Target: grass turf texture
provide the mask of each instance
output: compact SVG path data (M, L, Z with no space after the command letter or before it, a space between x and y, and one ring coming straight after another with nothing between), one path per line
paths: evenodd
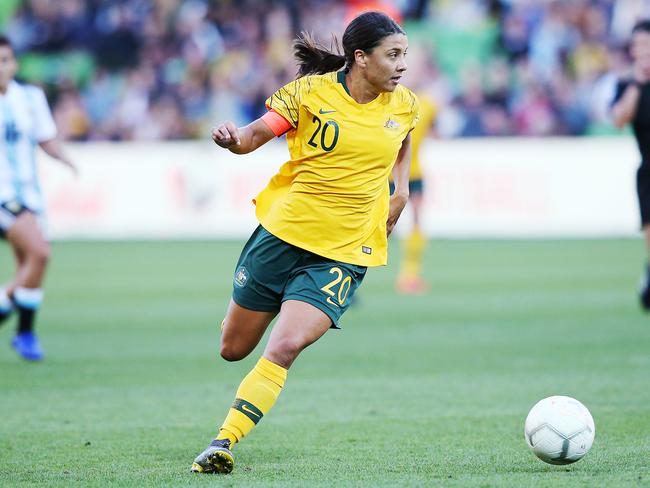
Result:
M298 358L276 407L235 450L235 473L220 478L188 472L193 458L207 445L226 412L239 382L259 357L259 350L240 363L227 363L217 357L218 328L229 296L231 275L241 244L220 242L122 243L57 243L54 247L46 297L38 328L48 357L41 365L22 362L8 347L14 323L0 329L0 470L0 486L412 486L554 487L559 486L650 486L650 317L641 313L634 293L643 260L643 244L636 240L595 241L434 241L429 249L425 272L433 285L429 296L404 298L393 293L397 246L393 246L393 267L370 270L356 306L344 316L343 331L332 331ZM596 440L591 452L578 464L557 467L542 463L526 448L522 430L527 411L538 399L557 393L576 397L589 407L596 422ZM0 246L0 278L8 279L12 262L6 245Z

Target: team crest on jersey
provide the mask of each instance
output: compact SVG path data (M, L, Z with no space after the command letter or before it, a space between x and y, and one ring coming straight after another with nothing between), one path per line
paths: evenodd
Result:
M388 129L398 129L400 126L400 124L391 118L389 116L389 118L385 124L384 127Z
M247 282L249 276L248 272L244 266L240 266L236 271L234 277L234 284L239 287L241 288L245 286Z

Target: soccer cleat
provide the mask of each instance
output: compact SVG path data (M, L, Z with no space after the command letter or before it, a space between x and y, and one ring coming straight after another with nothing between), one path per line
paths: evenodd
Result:
M644 270L643 274L640 281L639 290L639 296L641 305L644 310L650 311L650 265L647 265Z
M43 359L44 353L36 336L31 332L25 332L16 335L10 344L23 359L31 361L39 361Z
M221 439L219 440L213 440L210 444L194 461L191 468L191 472L228 474L233 470L234 464L234 458L230 449L230 441L227 439Z

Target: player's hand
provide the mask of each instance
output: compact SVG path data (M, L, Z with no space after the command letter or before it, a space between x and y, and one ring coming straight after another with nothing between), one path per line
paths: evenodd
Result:
M233 146L240 145L241 143L239 131L235 124L230 121L228 121L212 129L212 138L215 143L221 147L227 149Z
M390 236L400 216L408 201L408 196L400 193L395 192L390 198L389 208L389 212L386 226L387 236Z

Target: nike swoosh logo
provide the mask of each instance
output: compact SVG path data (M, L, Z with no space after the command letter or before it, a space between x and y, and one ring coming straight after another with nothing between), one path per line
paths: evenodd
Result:
M259 417L259 414L255 412L245 405L241 405L241 409L244 411L249 413L257 417Z
M321 108L319 111L319 114L328 114L336 112L336 110L330 110L326 111Z

